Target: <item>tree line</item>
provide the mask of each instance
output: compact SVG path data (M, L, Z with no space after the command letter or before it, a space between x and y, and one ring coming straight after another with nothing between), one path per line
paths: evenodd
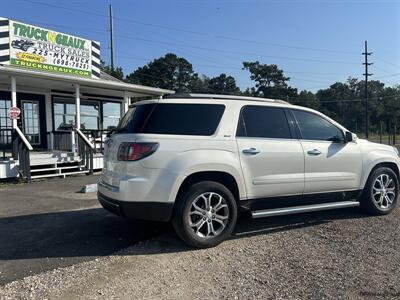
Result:
M241 95L261 97L285 100L293 104L305 106L319 110L337 121L354 132L363 132L365 124L365 98L364 81L350 77L344 82L335 82L325 89L321 89L314 93L306 90L300 90L289 85L290 77L285 76L284 71L274 64L263 64L258 61L250 62L243 62L243 70L247 70L253 83L251 87L241 90L237 85L234 77L223 73L215 77L209 77L205 75L200 75L194 71L193 66L189 61L172 53L169 53L162 57L155 59L125 76L120 66L114 70L102 62L102 70L107 73L121 80L131 83L174 90L178 93L200 93ZM378 80L372 80L368 82L369 116L370 130L377 133L382 126L384 132L390 132L396 124L400 124L400 86L389 87Z

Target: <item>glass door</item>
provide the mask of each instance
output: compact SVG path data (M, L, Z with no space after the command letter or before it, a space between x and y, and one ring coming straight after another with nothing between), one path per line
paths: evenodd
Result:
M22 129L23 133L24 133L31 145L41 145L41 139L40 118L40 114L39 101L33 100L21 100Z

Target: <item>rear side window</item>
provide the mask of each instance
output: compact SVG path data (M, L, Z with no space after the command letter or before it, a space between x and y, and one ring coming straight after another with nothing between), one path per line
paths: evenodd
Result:
M291 137L289 126L284 110L282 108L278 108L263 106L246 106L242 109L237 134L238 137L270 138L279 138L290 139Z
M301 132L302 138L308 140L315 140L328 141L339 142L344 141L344 136L342 130L341 130L324 118L313 113L297 110L293 110L293 111Z
M218 126L226 106L215 104L182 104L160 103L158 104L149 104L139 105L130 109L121 121L120 125L117 131L121 132L136 133L162 134L181 135L190 135L209 136L214 134Z

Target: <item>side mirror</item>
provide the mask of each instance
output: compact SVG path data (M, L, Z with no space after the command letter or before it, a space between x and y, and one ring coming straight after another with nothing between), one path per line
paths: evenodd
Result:
M346 131L345 134L345 141L346 143L355 141L356 139L356 135L349 131Z

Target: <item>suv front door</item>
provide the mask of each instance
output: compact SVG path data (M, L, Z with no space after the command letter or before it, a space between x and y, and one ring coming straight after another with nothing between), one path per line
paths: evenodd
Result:
M359 189L361 172L362 172L362 158L358 144L353 142L346 143L343 131L328 120L321 116L311 112L307 111L292 109L293 113L300 131L301 141L305 156L305 194L357 190Z
M261 198L291 195L302 195L304 187L304 154L300 141L292 138L294 133L291 131L284 108L277 107L256 105L249 105L243 107L240 115L237 135L237 143L241 165L245 180L248 198L252 199L257 198Z

